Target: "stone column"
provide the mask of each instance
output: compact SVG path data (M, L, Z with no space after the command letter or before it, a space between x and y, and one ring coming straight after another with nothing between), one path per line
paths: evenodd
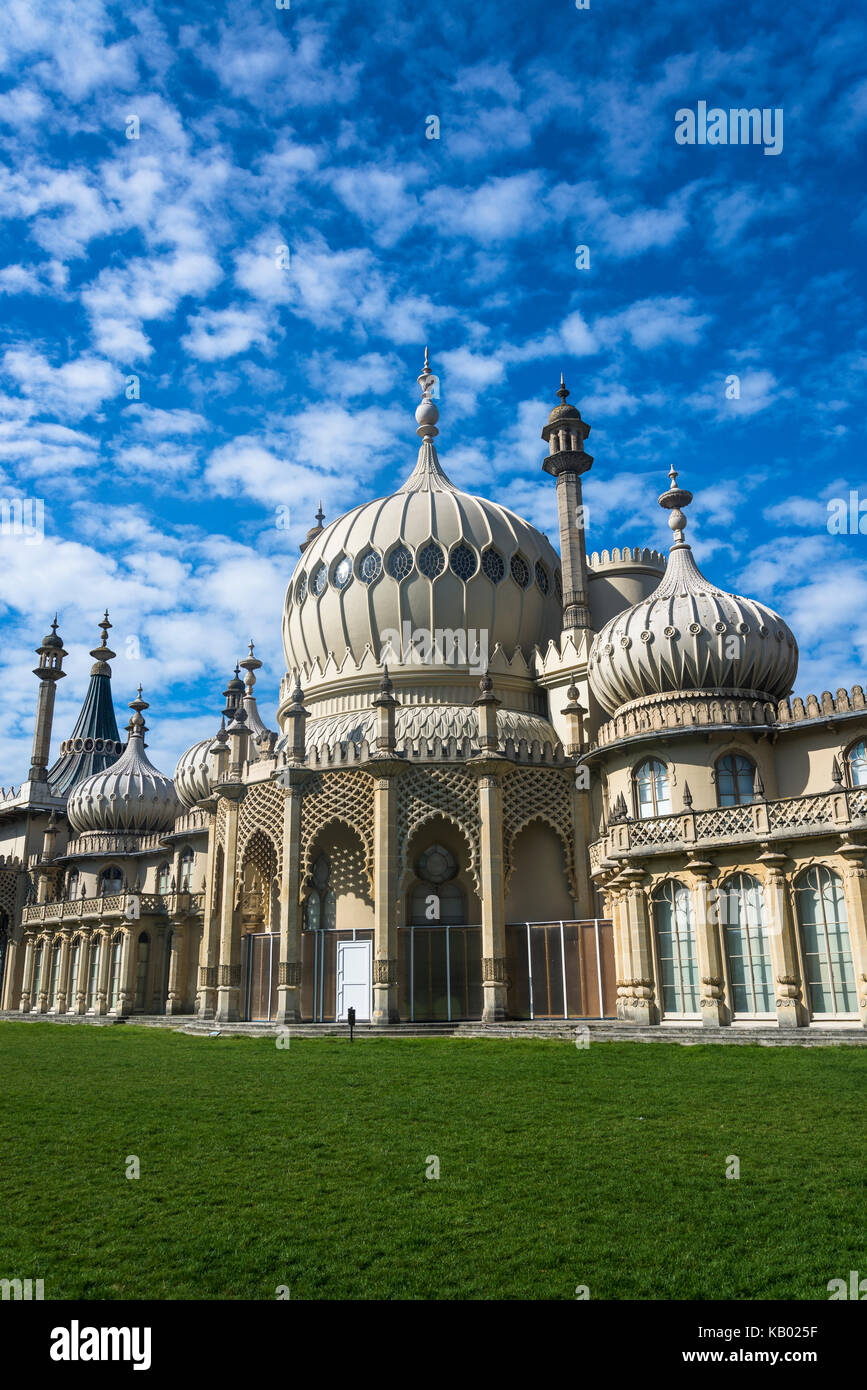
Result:
M59 1015L67 1012L68 984L68 974L70 966L70 933L68 929L60 932L61 947L60 952L60 963L55 1011Z
M372 769L374 792L374 906L373 1023L381 1025L399 1022L397 996L397 884L398 870L396 769L391 762L386 761Z
M218 883L216 872L217 858L217 811L219 800L215 795L206 803L209 819L209 832L206 871L206 887L203 911L203 927L198 957L198 971L195 1010L199 1018L212 1019L216 1010L220 920L216 905L222 893L222 877ZM214 758L215 765L219 763L219 758ZM221 771L218 766L215 775Z
M101 943L96 998L94 1005L94 1014L101 1016L106 1015L108 1010L109 987L111 974L111 966L113 951L113 941L110 935L102 933Z
M687 862L686 868L690 881L700 983L700 1004L702 1025L708 1027L730 1025L731 1015L725 1001L725 979L719 923L719 915L710 881L717 870L712 862L697 858Z
M301 998L302 968L301 847L301 825L303 786L310 774L305 769L287 769L283 775L283 783L286 788L284 811L280 900L280 946L279 950L277 1023L287 1025L302 1021Z
M221 791L227 797L227 807L224 846L224 859L220 914L220 953L215 1020L221 1022L237 1021L240 1017L240 932L236 928L235 916L236 882L236 866L240 801L245 793L242 785L225 784Z
M38 995L31 1003L38 1013L43 1014L47 1012L48 986L50 982L51 966L51 938L47 935L42 935L39 939L42 945L42 956Z
M803 999L801 977L789 880L783 866L789 861L786 855L766 847L757 861L765 866L764 882L765 922L770 938L775 987L775 1003L779 1028L807 1026L808 1012Z
M34 980L35 960L35 937L29 932L24 935L23 941L24 949L24 960L22 986L19 1007L20 1012L25 1013L30 1011L33 1003L32 994Z
M501 764L484 758L473 763L478 776L480 827L479 865L481 887L483 993L483 1023L503 1021L507 1016L504 868L503 857L503 792L500 778Z
M82 1016L86 1011L87 988L90 966L90 952L92 948L92 942L90 936L79 934L79 966L76 984L75 995L68 1000L69 1009Z
M167 992L165 1007L166 1015L174 1016L183 1012L183 994L182 969L186 927L182 921L173 921L170 947Z
M626 955L624 975L618 986L618 1017L635 1024L644 1025L658 1022L659 1016L655 1001L650 915L645 887L646 875L643 869L636 866L627 868L621 873L619 881L623 891L621 906L622 942Z
M123 931L123 941L121 961L120 986L116 1016L129 1016L133 1013L135 998L135 980L137 968L137 944L138 931L134 932L126 927Z
M18 1000L16 1004L14 983L18 962L18 951L19 943L13 938L11 925L10 925L6 948L6 958L2 991L0 991L0 1009L14 1011L20 1007L21 991L18 992Z
M852 950L859 1010L862 1026L867 1027L867 868L865 864L867 846L854 843L844 837L838 852L843 858L844 866L842 875L848 922Z

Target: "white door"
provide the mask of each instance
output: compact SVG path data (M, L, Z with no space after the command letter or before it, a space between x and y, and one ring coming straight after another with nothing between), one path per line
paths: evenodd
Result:
M355 1007L357 1022L370 1021L371 1003L371 976L372 942L368 940L356 941L346 940L337 942L337 1021L346 1021L348 1008Z

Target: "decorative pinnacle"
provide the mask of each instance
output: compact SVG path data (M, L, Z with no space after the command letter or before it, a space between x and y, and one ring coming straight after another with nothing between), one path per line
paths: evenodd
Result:
M565 386L564 373L561 369L561 378L560 387L556 393L560 399L564 405L570 393L569 391Z
M439 411L432 398L432 391L438 379L430 372L428 349L426 346L425 351L424 369L417 379L422 391L422 400L414 413L418 424L417 433L422 439L432 439L439 433L436 424L439 417Z
M325 516L322 506L321 497L319 501L317 513L315 515L320 530Z
M683 533L687 525L687 519L682 509L691 503L694 495L688 490L677 486L678 472L672 463L668 476L671 484L670 488L658 498L659 506L671 511L668 524L670 528L674 533L674 542L672 548L686 546Z
M58 626L58 616L55 612L54 618L50 626L51 626L52 633L56 635Z
M101 640L98 647L91 650L90 655L98 662L108 662L115 658L116 653L107 646L107 631L113 626L108 620L108 610L106 609L104 618L98 625L101 630ZM110 674L110 669L106 666L103 674Z
M262 668L263 662L254 656L254 643L251 638L249 645L249 654L245 659L240 662L240 667L245 669L248 673L246 677L246 686L247 694L251 696L255 682L255 677L254 672Z
M126 727L130 734L142 736L148 731L141 711L148 708L150 704L142 699L142 686L138 685L137 699L129 703L129 708L135 711Z

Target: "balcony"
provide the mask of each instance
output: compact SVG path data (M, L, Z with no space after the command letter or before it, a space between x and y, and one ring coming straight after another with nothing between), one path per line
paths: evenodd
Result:
M204 910L204 893L137 894L132 892L28 905L23 910L22 921L25 928L38 926L55 927L72 924L98 926L103 923L111 925L136 921L147 916L175 917L196 915Z
M604 835L588 847L592 874L598 874L627 858L714 848L723 845L791 839L855 829L867 830L867 787L836 789L829 793L770 801L758 800L750 804L699 811L691 810L659 817L621 822L609 825Z

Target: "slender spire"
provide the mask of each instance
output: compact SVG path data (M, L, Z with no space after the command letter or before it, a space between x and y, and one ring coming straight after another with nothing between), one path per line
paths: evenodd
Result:
M422 399L414 414L418 423L417 434L423 439L432 439L439 433L436 424L439 417L439 411L433 399L432 393L437 380L430 370L427 345L425 351L424 367L417 379L418 383L422 390Z
M318 511L315 515L317 524L309 530L305 539L299 546L300 553L303 553L313 541L320 535L323 530L323 524L325 517L320 498Z
M123 751L111 694L111 668L109 664L117 654L108 647L107 634L112 626L106 609L105 615L98 625L101 630L101 641L89 654L94 658L88 687L81 710L70 737L61 743L59 757L48 771L47 779L54 795L67 795L77 783L111 765Z
M136 737L144 738L147 728L142 712L149 707L149 703L142 698L142 687L139 683L136 699L129 703L129 708L134 712L127 726L126 726L131 738Z

